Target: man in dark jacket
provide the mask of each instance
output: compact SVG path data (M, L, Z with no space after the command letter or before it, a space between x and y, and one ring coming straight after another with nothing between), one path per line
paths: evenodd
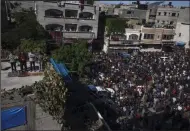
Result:
M27 55L23 52L22 51L19 55L20 68L22 72L24 71L25 70L26 72L27 70ZM23 70L23 66L24 68L24 70Z

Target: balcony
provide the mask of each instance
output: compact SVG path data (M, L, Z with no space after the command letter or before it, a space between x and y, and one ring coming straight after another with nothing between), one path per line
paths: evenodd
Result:
M92 32L63 32L63 37L66 38L70 38L77 39L75 38L80 39L93 39L94 37L94 33Z
M92 13L88 12L81 12L79 15L79 19L90 20L94 20L94 15Z
M92 32L93 31L93 27L92 26L84 25L83 26L79 26L78 31L81 32Z
M68 32L76 32L77 30L77 24L65 24L65 31Z
M120 40L118 41L110 40L110 43L109 41L107 38L105 41L107 44L109 42L110 46L121 46L119 45L124 46L136 45L140 44L140 41L138 40Z
M49 31L62 31L63 30L63 26L58 24L47 24L49 25L45 25L45 29Z
M65 18L68 19L77 19L78 15L78 10L73 10L65 9Z
M82 4L75 4L67 3L63 3L65 4L61 6L63 6L67 9L80 9L81 5ZM85 5L85 4L81 6L85 7L83 9L83 11L87 11L94 12L96 9L96 7L91 5Z
M63 18L63 11L55 9L49 9L45 11L45 17L50 18Z

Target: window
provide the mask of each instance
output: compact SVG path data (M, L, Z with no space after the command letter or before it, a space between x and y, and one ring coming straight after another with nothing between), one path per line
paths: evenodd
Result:
M144 34L144 39L154 39L154 34Z
M177 16L179 17L179 12Z
M179 33L179 37L181 37L181 33Z
M132 14L132 12L131 11L127 11L127 14Z
M162 38L164 40L172 40L173 39L173 35L163 35Z
M172 16L176 16L176 13L172 13Z
M159 17L161 14L161 12L158 12Z
M161 21L157 20L157 24L158 23Z
M175 23L172 21L170 21L171 26L173 24Z
M164 12L164 16L168 15L167 14L167 12Z
M162 21L162 24L165 24L165 21Z
M167 14L170 16L170 13Z
M160 37L158 34L157 38L159 39Z
M152 11L152 9L150 9L150 14Z

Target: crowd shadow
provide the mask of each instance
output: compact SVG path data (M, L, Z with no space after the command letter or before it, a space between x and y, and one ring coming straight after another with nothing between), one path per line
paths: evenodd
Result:
M114 105L109 105L105 100L98 97L88 89L87 85L83 84L79 81L74 81L76 82L68 83L67 85L68 91L66 96L65 111L63 118L66 122L68 124L64 124L70 126L72 130L87 130L86 127L87 125L85 124L89 122L86 121L91 121L95 122L98 121L99 117L97 116L97 112L98 110L107 123L112 129L119 129L118 127L116 128L114 127L118 124L114 123L119 116L119 115L118 111L112 106ZM92 103L95 107L97 110L96 112L91 105L90 107L89 104L89 103ZM103 124L100 128L106 130L107 130Z

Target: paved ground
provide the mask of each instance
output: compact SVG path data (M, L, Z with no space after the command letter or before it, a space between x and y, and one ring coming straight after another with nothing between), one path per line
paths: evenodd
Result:
M15 88L19 88L25 85L30 85L34 83L36 81L42 80L43 78L43 76L35 76L19 77L8 77L8 73L11 72L11 69L7 69L9 70L1 70L1 89L9 90ZM9 66L11 65L7 62L1 62L1 68L11 67ZM16 68L20 69L19 67Z

